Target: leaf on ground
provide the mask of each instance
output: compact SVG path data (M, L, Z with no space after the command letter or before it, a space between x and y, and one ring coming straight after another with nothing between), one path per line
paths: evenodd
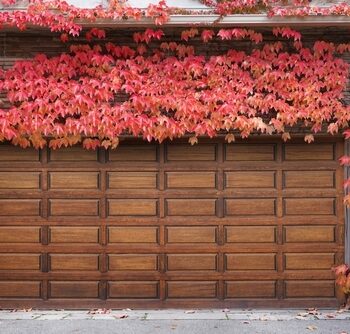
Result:
M332 319L336 317L336 315L332 313L327 313L329 314L325 314L326 317L330 319Z
M301 312L296 315L300 317L305 317L309 316L309 313L307 312Z
M310 325L305 328L311 331L314 331L318 329L317 326L311 325Z
M113 316L117 319L121 319L128 318L128 315L126 314L118 314Z
M193 310L188 310L184 312L187 314L192 314L196 312Z
M317 308L308 308L307 311L308 314L313 315L317 315L318 313L318 312Z
M266 317L260 317L259 320L262 321L266 321L269 319Z
M223 312L229 312L231 310L227 308L226 308L221 311Z
M250 322L248 321L243 321L243 324L250 324Z
M106 314L111 313L111 309L102 308L100 309L95 309L88 311L88 314Z

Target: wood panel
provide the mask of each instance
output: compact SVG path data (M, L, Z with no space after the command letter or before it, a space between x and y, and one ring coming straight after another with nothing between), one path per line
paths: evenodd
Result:
M99 295L98 290L98 282L91 281L85 282L87 281L51 281L49 285L49 296L52 298L98 298Z
M303 160L334 160L334 144L315 144L311 145L299 144L286 144L284 150L284 156L285 160L289 160L293 161L294 160L298 161Z
M166 155L168 161L215 161L216 157L216 146L212 144L208 144L198 145L191 146L186 144L184 145L174 145L170 144L166 146L167 153L167 157Z
M108 172L108 187L111 189L157 189L157 173L151 172Z
M285 228L284 226L285 241L293 243L300 242L305 242L303 243L312 242L335 242L335 226L286 226Z
M99 269L98 259L98 255L92 254L50 254L50 270L53 271L95 271Z
M284 179L284 187L287 188L335 188L335 171L285 171L283 175Z
M267 145L260 144L256 145L252 144L226 144L225 147L225 154L226 160L231 161L271 161L275 160L275 145L271 144Z
M49 210L51 216L97 216L99 213L99 206L98 208L99 200L92 200L60 199L50 199L49 203L50 207L50 212Z
M225 297L228 298L276 298L276 285L275 281L225 281Z
M109 153L109 160L112 161L157 161L157 147L154 145L121 145L115 150L111 150Z
M108 227L108 239L109 243L158 243L158 227L136 227L124 226L122 227Z
M0 298L39 298L41 294L41 281L0 281Z
M40 255L38 254L0 254L0 270L35 270L35 271L40 269Z
M97 161L98 155L97 151L83 149L81 146L76 146L72 147L62 148L58 150L51 150L50 153L49 157L50 161L59 162L86 161Z
M170 298L215 298L217 295L217 282L207 282L203 281L189 282L181 281L175 282L177 281L167 282L167 297Z
M126 271L130 270L135 271L156 271L158 268L158 258L156 255L138 254L121 254L115 255L109 254L108 256L109 270L116 271Z
M335 215L335 198L285 198L284 201L284 211L286 215Z
M214 172L167 172L166 175L166 184L167 188L171 189L176 188L216 188L216 176Z
M36 226L31 227L21 226L11 226L7 227L3 226L0 226L0 243L39 243L40 241L40 227L34 227Z
M0 189L40 189L40 172L32 172L28 171L24 173L22 172L0 172Z
M51 227L49 233L49 239L51 243L97 243L99 239L99 227L84 227L86 226L80 227L69 227L61 226L59 227Z
M275 254L262 254L259 253L255 254L226 254L226 269L229 270L276 270L276 265Z
M40 216L40 206L41 200L37 199L0 199L0 216Z
M157 215L157 201L154 199L112 199L108 201L108 209L109 215L114 216L153 216Z
M226 188L275 188L275 172L273 171L233 171L231 172L225 172L225 184Z
M166 200L167 214L170 216L193 216L200 215L198 216L211 215L215 215L216 211L216 199L168 199Z
M288 270L303 270L324 269L329 270L334 264L334 254L330 253L290 253L285 255L285 264L286 262L285 268Z
M207 226L199 227L195 226L189 227L174 226L176 227L167 227L166 234L166 239L168 243L216 243L216 237L217 231L216 227Z
M99 172L49 172L49 183L51 189L99 189Z
M317 297L315 298L324 297L334 297L335 293L335 286L333 280L325 281L307 281L304 280L300 281L287 281L285 288L287 298L308 298Z
M108 289L108 298L125 298L150 299L150 298L154 299L158 297L159 283L155 281L138 281L134 282L126 281L122 281L118 282L109 282Z
M39 162L40 158L40 156L39 151L32 148L22 149L22 148L10 145L0 145L0 161L7 162L5 161L14 162Z
M225 204L226 214L235 216L244 215L275 215L275 199L271 198L246 198L244 199L226 199Z
M276 228L272 226L260 227L262 226L234 226L230 227L225 227L226 235L226 242L231 243L274 243L276 238Z
M179 271L186 270L190 271L195 270L217 270L217 256L213 254L174 254L167 256L167 270L172 271L174 270Z

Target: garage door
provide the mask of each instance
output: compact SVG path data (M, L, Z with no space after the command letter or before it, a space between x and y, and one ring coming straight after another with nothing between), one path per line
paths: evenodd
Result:
M228 144L221 141L204 141L194 146L181 142L158 145L124 141L116 151L84 151L79 147L57 150L23 150L3 144L0 149L0 307L147 307L318 306L329 306L337 303L331 265L343 261L344 223L342 200L343 171L336 160L343 154L343 144L329 139L309 145L299 141L288 144L262 140Z

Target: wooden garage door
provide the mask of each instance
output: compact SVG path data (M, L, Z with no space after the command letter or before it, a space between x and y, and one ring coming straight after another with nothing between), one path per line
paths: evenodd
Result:
M230 144L219 141L207 141L195 146L180 142L158 145L124 141L116 151L85 151L80 148L71 148L54 151L23 150L4 145L0 147L0 307L128 307L219 306L330 306L336 303L334 281L330 269L333 264L343 261L344 223L342 200L343 171L336 160L343 154L343 143L328 140L309 145L299 142L284 144L271 140Z

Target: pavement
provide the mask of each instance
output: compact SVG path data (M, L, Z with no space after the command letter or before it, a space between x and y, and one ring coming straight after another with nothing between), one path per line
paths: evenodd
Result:
M31 310L6 310L0 311L0 334L109 334L199 334L276 334L350 334L350 312L325 309L318 310L314 309L302 310L240 310L236 309L186 310L113 310L99 309L87 311L54 310L48 311L43 311Z

